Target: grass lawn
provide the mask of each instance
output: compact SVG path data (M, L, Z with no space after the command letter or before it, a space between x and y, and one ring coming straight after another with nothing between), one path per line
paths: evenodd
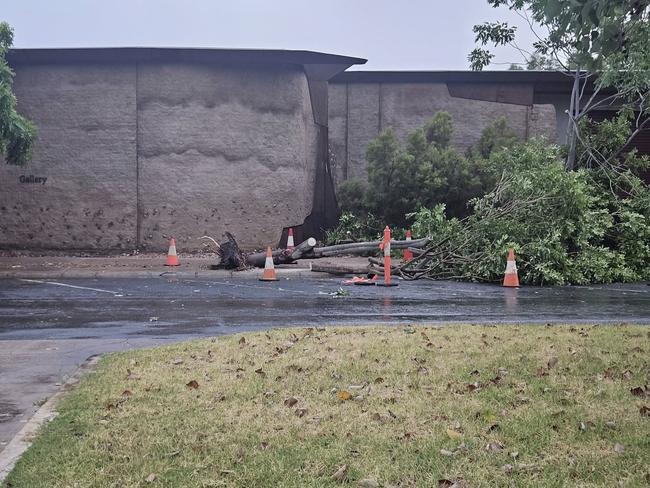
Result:
M462 326L438 327L374 327L370 328L284 329L183 343L154 349L108 355L60 405L60 415L46 427L6 481L13 488L62 487L321 487L345 485L370 487L649 486L650 475L650 390L644 389L650 378L650 328L637 326Z

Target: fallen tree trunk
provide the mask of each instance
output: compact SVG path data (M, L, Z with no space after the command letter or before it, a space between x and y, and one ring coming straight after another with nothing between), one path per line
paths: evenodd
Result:
M293 251L285 250L277 250L272 252L274 264L289 264L294 262L299 259L313 257L313 250L317 242L315 238L308 238L307 240L295 247ZM253 253L246 256L246 261L248 265L262 268L265 264L266 256L266 252L260 252L258 253Z
M377 251L379 248L380 241L366 241L347 244L342 244L317 248L314 249L314 257L324 257L348 254L361 254L367 252ZM424 247L429 243L429 239L424 238L416 240L406 241L391 240L391 249L405 249L409 247L420 248Z
M285 250L278 250L273 252L273 256L274 264L286 264L291 263L299 259L312 259L353 254L359 255L379 250L380 241L371 241L320 247L315 247L317 241L313 238L309 238L298 246L292 252ZM413 248L417 249L426 247L430 241L428 238L408 241L391 240L391 249L400 249ZM253 253L246 256L246 262L251 266L264 267L266 257L266 253Z

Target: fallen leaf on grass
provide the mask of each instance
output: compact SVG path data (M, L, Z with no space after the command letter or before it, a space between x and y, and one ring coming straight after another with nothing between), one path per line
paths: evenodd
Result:
M613 448L616 453L623 453L625 450L625 446L619 443L616 443Z
M451 451L444 449L440 449L440 451L439 451L441 455L449 457L453 456L454 453Z
M544 367L541 367L536 370L536 376L540 377L549 375L548 374L548 369Z
M646 417L650 417L650 407L643 405L640 408L640 413L641 415Z
M503 450L504 446L501 442L497 441L496 442L492 442L487 444L486 447L486 451L500 452Z
M240 346L242 346L246 344L246 340L245 337L241 337L238 342Z
M124 398L127 398L132 396L134 394L129 390L128 389L123 391L121 396Z
M647 384L646 386L641 386L630 389L630 392L635 396L641 397L645 397L650 396L650 390Z
M347 476L348 469L347 465L342 465L344 466L339 467L337 471L330 478L339 483L343 483L346 480Z
M194 389L198 389L199 387L199 383L195 380L191 380L185 385L189 388Z
M175 358L172 362L173 365L178 365L183 364L184 361L183 360L179 358Z
M450 429L446 429L446 433L449 438L454 439L460 438L462 437L462 433L457 431L458 430Z
M409 441L416 437L414 432L405 432L402 436L398 437L398 440L405 441Z
M153 483L157 478L157 476L153 473L151 473L146 479L145 481L149 483Z
M129 369L127 369L127 378L125 379L132 380L139 380L140 378L140 376L136 374L132 373L133 372Z
M284 405L288 407L292 407L298 403L298 400L294 397L290 397L284 400Z
M370 478L365 478L367 479L363 479L358 482L358 485L365 488L377 488L379 487L379 483L374 479Z
M297 415L300 419L308 413L308 409L302 408L303 409L298 409L295 411L296 417Z
M630 380L632 376L632 372L629 370L625 370L621 375L624 380Z
M547 367L549 370L556 366L558 364L559 360L557 357L551 357L548 362L547 365Z
M438 482L438 488L464 488L465 486L464 482L460 480L439 479Z
M336 395L340 399L338 400L345 401L349 400L352 398L352 394L349 391L345 390L339 390Z
M266 373L265 373L262 368L259 368L255 370L255 373L259 374L259 375L264 377L265 375L266 377Z

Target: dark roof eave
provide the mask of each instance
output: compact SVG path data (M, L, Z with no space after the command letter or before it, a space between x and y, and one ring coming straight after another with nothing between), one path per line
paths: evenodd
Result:
M348 71L341 73L332 79L332 83L354 83L377 82L394 83L417 82L487 82L526 83L549 82L572 82L572 76L570 72L548 71L526 71L522 70L502 71L457 71Z
M340 73L331 79L330 84L345 83L351 84L359 83L456 83L479 84L483 83L504 85L511 84L526 84L533 85L536 95L564 93L570 92L573 84L573 72L548 71L509 70L497 71L468 71L348 71ZM593 81L590 81L584 93L592 93L594 88ZM613 93L611 89L603 89L602 94L605 95Z
M302 50L246 49L184 48L144 47L102 47L97 48L48 48L26 49L11 49L6 57L11 65L43 63L144 61L177 61L261 64L296 64L300 65L315 64L331 64L351 66L357 64L366 64L366 59Z

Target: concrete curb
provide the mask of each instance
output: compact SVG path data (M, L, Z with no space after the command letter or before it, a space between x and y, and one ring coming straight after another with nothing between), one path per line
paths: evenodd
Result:
M42 426L56 417L57 413L56 408L64 395L74 387L79 382L83 375L93 368L100 358L100 356L91 356L70 376L63 386L42 405L27 422L23 427L11 440L0 453L0 483L2 483L12 470L17 462L23 454L31 445L32 441Z
M169 271L117 270L104 270L100 271L79 269L64 269L66 270L46 271L0 271L0 278L31 279L98 278L128 279L143 278L154 278L165 277L187 279L192 278L215 279L233 278L254 279L261 275L261 270L230 271L224 270ZM314 272L306 268L286 269L276 267L277 278L317 278L330 275L326 273Z

